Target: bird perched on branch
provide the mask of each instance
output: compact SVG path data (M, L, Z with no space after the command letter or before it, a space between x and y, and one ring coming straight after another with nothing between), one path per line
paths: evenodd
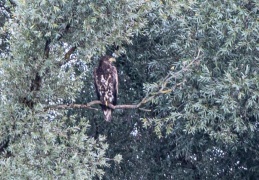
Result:
M99 64L99 66L95 69L94 74L94 79L96 91L98 99L102 102L101 106L103 111L105 120L107 121L111 121L112 116L111 115L112 109L107 106L110 104L116 105L117 101L118 89L118 76L116 67L111 64L116 61L115 58L106 55L106 56L101 57Z

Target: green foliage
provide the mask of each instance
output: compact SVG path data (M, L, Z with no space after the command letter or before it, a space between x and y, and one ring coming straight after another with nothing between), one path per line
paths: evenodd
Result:
M12 16L12 12L13 8L12 4L8 3L8 1L4 0L2 0L0 3L0 57L5 57L9 51L8 42L9 35L8 30L4 27L5 21L6 23L11 16Z
M172 47L172 50L177 50L175 55L181 57L166 74L169 74L158 83L145 86L146 91L151 95L157 92L163 95L166 90L172 90L172 93L167 93L168 99L167 103L174 112L166 115L162 115L160 120L168 121L168 118L186 122L184 130L188 133L205 132L217 140L230 141L234 141L237 133L254 132L258 115L258 56L257 44L258 40L257 34L259 25L257 21L258 10L254 9L247 9L246 4L238 3L234 1L230 1L222 5L217 2L206 2L195 5L191 11L184 11L187 15L179 20L172 21L172 24L183 30L180 37L176 39L167 46ZM165 97L156 96L154 102L158 104L166 104L160 99ZM161 106L158 106L157 111L161 111ZM227 11L224 10L227 6Z
M85 134L87 129L87 122L83 118L77 126L66 126L66 119L63 118L61 123L44 121L37 123L39 120L33 118L32 122L26 122L27 128L23 126L23 130L28 132L22 132L22 137L13 139L13 144L9 146L8 151L3 154L5 156L12 156L4 160L1 161L1 177L7 177L13 179L19 178L23 179L30 178L34 179L39 178L49 179L54 177L59 178L80 179L85 178L89 179L95 176L96 174L101 177L104 173L101 167L108 166L105 156L105 152L109 146L104 142L105 138L101 137L97 141L92 138L90 138ZM68 121L75 121L72 117Z
M108 147L104 142L104 138L100 135L95 140L87 135L87 122L79 117L73 118L67 115L67 111L48 110L48 106L63 103L73 103L83 86L83 82L90 73L91 66L87 67L86 62L89 62L92 56L105 52L106 46L115 43L129 42L135 31L141 29L146 23L145 16L155 6L143 1L120 1L115 3L111 1L69 1L26 1L16 1L15 7L9 20L3 27L10 35L8 42L10 47L10 56L1 60L1 110L0 130L1 138L1 176L9 178L47 178L45 174L55 178L84 178L88 179L97 175L101 177L104 173L101 167L108 166L105 152ZM118 154L114 160L119 163L122 159ZM77 47L76 51L67 54L72 47ZM81 64L79 70L77 64ZM14 2L8 0L9 4ZM71 53L75 54L69 57Z
M140 98L146 96L150 101L145 105L145 109L151 109L151 113L139 113L143 124L138 123L138 115L131 115L132 117L136 116L137 130L137 136L125 144L130 144L131 149L123 157L126 162L121 165L123 172L128 174L121 174L118 169L112 173L117 172L117 176L109 176L110 180L117 177L133 179L171 179L177 177L177 179L204 179L208 178L241 179L258 178L257 164L258 160L258 150L256 146L258 137L258 67L258 3L251 1L242 2L236 1L228 1L224 3L205 1L207 2L197 2L189 7L185 8L177 15L168 17L167 21L155 13L152 20L146 30L147 35L134 37L133 45L127 48L127 55L121 60L133 67L122 67L122 72L128 72L126 76L145 84L132 91L140 91L143 87L145 92ZM162 140L153 139L150 127ZM130 126L134 133L134 126ZM129 172L134 170L134 174ZM122 144L120 148L124 149Z
M0 119L0 179L163 179L259 179L258 165L259 159L258 150L259 90L259 48L258 44L259 24L258 20L259 10L259 3L251 0L241 1L234 0L220 1L125 0L121 1L108 0L102 1L80 0L22 0L12 1L5 0L0 3L0 13L6 15L0 18L1 43L0 84L1 88ZM115 109L111 123L104 122L102 112L89 109L57 109L54 105L75 103L84 104L96 99L93 83L92 73L98 62L98 57L105 53L110 55L114 53L117 57L116 65L119 75L119 104L137 104L145 98L145 102L141 107L149 111L138 109Z
M258 159L241 160L237 157L231 160L226 169L221 167L214 171L218 161L229 153L237 155L240 151L245 152L243 147L236 144L256 141L258 132L258 98L258 69L258 32L259 28L258 19L258 3L251 1L244 2L234 1L228 1L224 3L207 1L197 3L190 8L182 10L184 14L168 22L168 30L161 34L154 34L150 39L158 38L163 39L158 46L158 52L171 52L173 55L161 54L159 62L156 57L149 65L157 72L153 72L159 80L145 85L145 91L152 99L152 105L155 115L143 118L142 122L147 126L153 124L155 132L161 137L174 135L174 139L181 139L186 133L185 144L179 151L186 157L197 157L197 152L191 148L205 149L200 160L196 160L195 166L200 170L199 177L204 178L228 177L240 178L257 177L258 173L253 170ZM197 133L205 135L198 140L205 143L193 143L187 138L190 134L195 137ZM258 150L254 147L248 151L254 156L258 158ZM164 61L167 66L166 73L163 67ZM223 153L219 155L212 153L217 151ZM204 166L198 164L203 161ZM245 176L246 172L252 173ZM206 167L212 167L209 171ZM160 73L164 75L158 77ZM207 144L208 139L211 144ZM152 67L160 67L156 69Z

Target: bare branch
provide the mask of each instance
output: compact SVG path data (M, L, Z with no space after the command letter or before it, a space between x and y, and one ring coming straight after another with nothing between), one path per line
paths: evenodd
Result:
M101 104L101 102L99 101L93 101L91 102L90 102L86 104L66 104L52 105L45 108L45 110L56 109L81 109L87 108L88 109L97 110L98 112L98 109L96 108L90 107L93 105L97 104Z
M189 70L189 69L194 63L200 59L200 55L201 51L202 50L198 49L197 56L193 59L192 59L190 63L180 70L172 74L170 78L170 74L167 75L164 79L164 87L163 85L160 91L163 90L163 89L166 85L172 78L176 78L180 74Z
M199 61L200 57L201 50L199 49L198 48L197 56L193 59L192 59L190 63L186 65L180 70L171 74L169 72L165 78L164 77L161 84L161 88L156 92L153 92L149 94L153 95L149 97L152 98L160 94L165 94L170 93L175 90L176 87L180 86L185 83L185 80L182 82L176 84L172 87L167 87L167 84L171 79L175 78L180 75L180 74L185 72L188 71L191 66L198 61Z
M98 111L98 109L97 108L93 108L92 106L98 104L102 104L101 101L97 100L93 101L92 101L86 104L66 104L52 105L44 108L45 110L58 109L90 109ZM148 101L145 97L139 104L129 105L124 104L122 105L116 105L108 104L108 108L109 107L114 110L117 109L137 109L148 112L152 110L150 110L142 108L140 108L141 105L149 101L150 99Z

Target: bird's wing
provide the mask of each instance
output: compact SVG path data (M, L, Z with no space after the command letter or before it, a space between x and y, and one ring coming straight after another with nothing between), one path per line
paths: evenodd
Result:
M97 67L94 71L94 82L96 90L96 92L98 100L100 100L100 94L98 86L99 87L100 86L98 82L98 78Z
M116 105L117 103L118 89L118 76L116 67L113 67L112 71L113 77L113 96L114 98L112 103L114 104L112 105Z

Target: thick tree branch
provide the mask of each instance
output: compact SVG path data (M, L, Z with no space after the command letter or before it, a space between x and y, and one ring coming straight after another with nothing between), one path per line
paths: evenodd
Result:
M73 47L69 49L69 51L65 54L65 58L66 62L69 61L71 54L74 53L75 49L76 51L76 46L73 46Z
M45 58L49 58L50 46L51 40L49 39L47 39L45 44L44 51L44 56Z
M92 106L98 104L98 105L102 104L101 101L97 100L94 101L92 101L86 104L71 104L65 105L67 104L54 105L46 107L45 110L56 109L75 109L73 108L86 109L98 110L97 108L93 108ZM147 102L145 97L139 104L131 105L125 105L127 104L119 105L114 105L110 104L108 105L111 109L115 110L116 109L138 109L144 111L152 111L146 109L140 108L141 105Z
M77 108L82 109L86 108L88 109L99 110L96 108L90 107L96 104L101 104L101 102L99 101L93 101L91 102L90 102L86 104L64 104L54 105L48 106L44 109L46 110L53 109L70 109Z
M58 65L61 66L69 62L71 60L70 56L72 56L70 55L74 53L77 47L75 46L71 47L65 54L64 57L64 61L59 62Z

